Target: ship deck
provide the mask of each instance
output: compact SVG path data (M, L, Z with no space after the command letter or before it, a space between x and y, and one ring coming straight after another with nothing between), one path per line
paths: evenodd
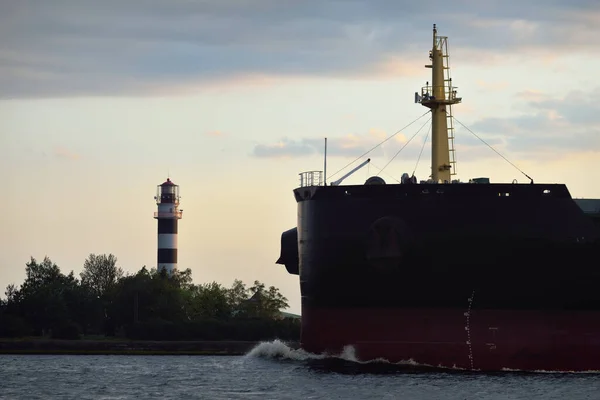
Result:
M432 196L436 197L445 196L490 197L522 197L571 198L571 195L565 184L509 184L502 183L480 184L435 184L421 183L419 184L401 184L367 185L319 186L309 186L293 189L297 201L322 198L342 198L347 196L376 198L381 197Z

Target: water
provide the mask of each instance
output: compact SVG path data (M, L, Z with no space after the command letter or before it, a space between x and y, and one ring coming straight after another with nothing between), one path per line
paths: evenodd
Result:
M560 399L579 400L600 398L600 374L525 374L521 373L481 374L454 372L418 373L405 371L396 366L381 364L365 364L356 362L350 349L335 360L293 349L278 341L259 345L248 354L240 357L218 356L16 356L0 355L0 399L255 399L409 399L422 400L451 399L503 400L524 399Z

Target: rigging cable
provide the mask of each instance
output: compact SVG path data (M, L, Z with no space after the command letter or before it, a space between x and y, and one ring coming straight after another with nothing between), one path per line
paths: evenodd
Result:
M425 122L409 140L405 143L403 147L399 149L396 153L381 170L376 176L379 176L379 173L381 173L399 154L417 135L426 124L431 121L431 118Z
M381 142L377 144L370 149L337 171L325 178L329 180L340 172L366 155L395 136L399 133L406 129L419 120L427 114L430 113L430 109L423 114L414 120L404 127L397 131L392 135L387 138Z
M535 183L534 182L532 178L519 168L500 153L490 145L462 123L454 117L454 120L457 122L473 135L487 146L507 162L531 181L531 184Z
M430 124L427 135L426 136L424 141L420 152L414 169L412 173L412 176L414 176L419 163L421 157L426 143L431 132L432 125Z

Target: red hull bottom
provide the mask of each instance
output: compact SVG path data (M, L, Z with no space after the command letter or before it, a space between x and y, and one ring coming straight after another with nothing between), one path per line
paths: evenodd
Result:
M357 360L366 361L382 359L392 363L415 363L420 366L486 371L520 370L525 371L560 371L565 372L600 371L600 312L552 311L474 310L420 309L304 309L302 313L302 348L313 353L340 354L346 346L353 346Z

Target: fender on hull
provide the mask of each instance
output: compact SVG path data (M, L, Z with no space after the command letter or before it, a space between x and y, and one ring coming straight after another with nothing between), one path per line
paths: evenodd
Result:
M298 241L298 235L297 228L292 228L282 233L281 238L281 249L280 256L276 263L284 265L289 274L299 275L299 264Z

